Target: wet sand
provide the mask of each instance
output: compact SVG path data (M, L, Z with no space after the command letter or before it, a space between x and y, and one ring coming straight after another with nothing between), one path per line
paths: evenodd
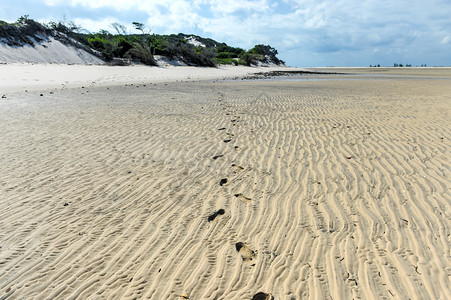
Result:
M417 79L401 75L381 80L353 74L353 80L289 81L268 80L125 83L117 80L106 85L44 88L27 92L16 90L0 101L0 299L250 299L254 297L284 299L450 299L450 178L449 173L451 72L449 68L437 78ZM436 76L423 70L421 77Z

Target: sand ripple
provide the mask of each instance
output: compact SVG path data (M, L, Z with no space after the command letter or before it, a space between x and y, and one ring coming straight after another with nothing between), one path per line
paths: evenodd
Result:
M384 81L254 82L179 83L71 89L29 94L15 94L0 102L0 206L0 299L250 299L259 292L269 299L449 299L450 273L449 113L451 88L446 80L408 80L394 79Z

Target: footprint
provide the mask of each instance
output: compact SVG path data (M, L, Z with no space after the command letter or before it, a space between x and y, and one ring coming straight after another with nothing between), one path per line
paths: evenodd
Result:
M251 198L249 198L240 193L236 194L234 196L241 200L246 201L251 201Z
M234 164L230 165L237 170L241 171L245 169L244 168L238 165Z
M214 220L218 215L222 215L226 212L225 211L224 209L219 209L219 210L208 217L208 221L210 222Z
M237 242L235 246L237 251L238 251L241 256L243 260L243 261L248 262L253 261L256 255L256 253L248 247L248 246L241 242Z
M213 157L213 160L216 160L218 158L223 157L223 155L217 155Z
M219 185L221 186L225 185L228 181L227 178L224 178L220 180Z
M224 143L227 143L231 141L231 139L226 139L222 141L224 141Z
M269 293L259 292L260 293L255 294L252 299L253 300L271 300L275 298Z
M219 131L224 130L227 128L223 127L218 129Z
M229 136L232 136L233 138L234 134L230 133L225 133Z

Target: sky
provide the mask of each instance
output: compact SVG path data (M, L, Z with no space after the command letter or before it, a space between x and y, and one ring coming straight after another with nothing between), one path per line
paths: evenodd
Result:
M0 0L0 20L11 22L24 15L41 22L66 20L72 21L91 32L97 32L102 29L114 32L111 23L122 23L130 33L137 33L131 22L141 22L154 33L159 34L181 33L198 35L226 43L231 46L249 49L256 44L270 45L279 51L278 57L291 66L300 67L343 66L367 66L372 65L391 66L395 63L434 66L451 66L451 0L257 0L61 0Z

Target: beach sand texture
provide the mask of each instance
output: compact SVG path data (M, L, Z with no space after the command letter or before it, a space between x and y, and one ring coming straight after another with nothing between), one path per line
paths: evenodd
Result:
M260 291L277 299L451 299L450 196L449 164L451 71L446 78L372 78L355 76L352 80L176 82L49 89L31 92L15 92L0 101L0 299L250 299Z

